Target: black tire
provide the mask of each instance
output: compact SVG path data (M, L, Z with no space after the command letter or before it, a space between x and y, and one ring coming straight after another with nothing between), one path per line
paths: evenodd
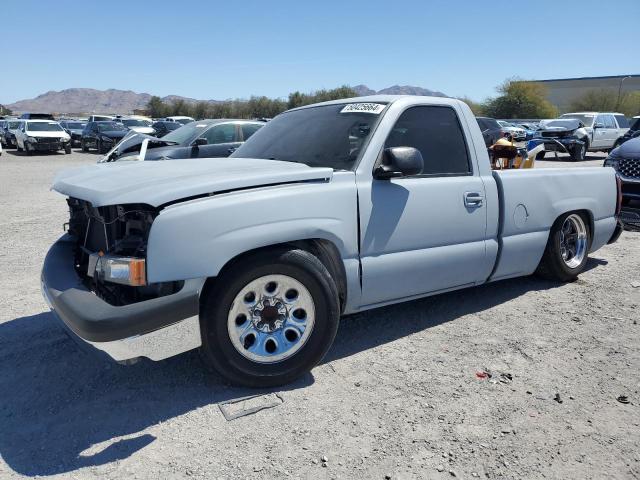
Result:
M538 153L537 152L535 159L538 160L544 159L546 154L546 151L542 151Z
M29 148L27 143L25 143L25 146L24 151L27 156L31 156L32 155L32 151Z
M64 147L64 150L66 154L71 154L71 145L69 144Z
M18 152L22 152L23 150L16 141L16 148Z
M555 281L568 282L574 281L577 277L585 268L588 258L588 252L591 242L591 234L588 220L584 215L573 212L568 212L559 217L554 223L551 229L546 247L539 265L536 271L536 274L546 279ZM580 263L574 267L570 267L562 257L561 246L562 228L568 218L573 215L577 216L581 219L586 232L586 250Z
M81 148L82 152L88 152L88 149L84 140L83 138L81 141Z
M103 153L102 148L102 142L98 139L96 142L96 148L98 153Z
M588 145L585 141L582 145L576 145L572 151L571 150L570 159L573 161L581 161L585 160L587 151L588 149Z
M239 260L225 270L216 280L214 286L206 291L200 316L202 340L201 355L206 364L214 369L233 383L253 387L271 387L289 383L303 375L320 362L332 344L338 328L340 313L337 288L328 270L315 256L304 250L283 248L253 254ZM303 284L313 299L315 310L313 329L300 349L287 358L273 363L261 363L251 360L240 354L230 339L227 325L229 312L236 296L251 281L266 275L286 275Z

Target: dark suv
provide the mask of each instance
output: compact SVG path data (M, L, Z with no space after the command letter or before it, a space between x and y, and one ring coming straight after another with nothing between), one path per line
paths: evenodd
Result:
M481 131L487 148L494 144L498 139L502 138L505 134L505 132L496 119L485 117L476 117L479 126Z

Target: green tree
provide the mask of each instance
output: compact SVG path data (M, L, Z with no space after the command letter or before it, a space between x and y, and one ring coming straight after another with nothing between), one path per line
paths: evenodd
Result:
M542 85L517 79L508 79L501 85L497 89L500 95L496 97L488 99L483 106L484 113L488 116L496 118L552 118L558 116L558 109L546 99L545 89Z
M481 103L476 102L465 96L466 97L459 97L458 100L460 100L464 102L469 106L475 116L480 116L484 115L484 105Z
M148 103L146 108L148 115L154 118L158 118L167 116L167 107L160 97L152 96Z
M637 91L624 93L619 96L617 91L601 89L586 90L586 92L573 100L570 104L570 111L595 111L600 112L605 111L618 111L628 116L638 115L640 112L640 92Z

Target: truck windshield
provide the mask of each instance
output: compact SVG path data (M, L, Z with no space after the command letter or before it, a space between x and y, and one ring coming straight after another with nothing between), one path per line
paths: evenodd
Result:
M315 167L328 167L337 170L350 170L354 168L361 152L380 119L386 103L346 103L306 108L283 113L271 120L230 156L238 158L251 158L272 159L300 163Z

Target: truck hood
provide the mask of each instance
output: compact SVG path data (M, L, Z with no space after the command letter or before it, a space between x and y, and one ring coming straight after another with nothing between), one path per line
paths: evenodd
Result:
M88 201L95 207L110 205L141 203L156 207L189 198L236 190L298 182L315 181L329 181L334 173L331 168L310 167L303 164L273 160L238 158L215 158L213 159L187 159L179 161L102 163L64 170L55 177L52 189L64 195Z

